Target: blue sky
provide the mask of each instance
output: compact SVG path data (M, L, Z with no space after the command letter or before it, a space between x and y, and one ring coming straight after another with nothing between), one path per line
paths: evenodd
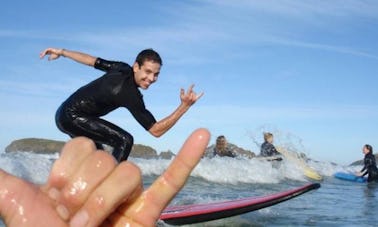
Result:
M146 105L158 120L171 113L179 103L179 89L194 83L196 91L206 93L169 132L159 139L153 138L122 108L105 117L124 128L134 135L135 142L152 146L159 151L168 150L177 151L188 134L197 127L207 127L212 134L212 144L218 135L223 134L234 144L259 152L252 139L262 140L261 131L271 130L277 134L277 143L287 140L301 145L300 149L315 159L346 164L362 157L361 147L368 142L378 150L378 35L378 2L373 0L363 0L303 1L299 0L263 1L246 0L158 1L110 1L106 2L84 1L15 1L2 4L0 16L0 60L2 68L0 79L0 98L1 102L0 123L0 149L4 149L13 140L28 137L38 137L61 140L69 139L55 127L54 116L57 107L76 89L101 75L99 71L63 58L52 62L38 59L39 52L48 47L60 47L84 52L107 59L124 61L132 64L139 51L146 48L153 48L159 52L164 62L159 81L143 93Z

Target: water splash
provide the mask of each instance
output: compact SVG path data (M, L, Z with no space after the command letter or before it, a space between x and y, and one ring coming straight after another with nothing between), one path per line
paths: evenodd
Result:
M294 163L289 160L284 160L280 162L270 162L255 158L252 159L242 158L216 157L214 158L203 158L191 174L192 177L199 178L214 183L230 184L249 183L261 183L265 184L270 183L276 184L286 180L305 181L309 180L303 175L303 171ZM49 172L54 161L58 158L58 154L37 154L22 152L16 152L14 153L4 153L0 154L0 165L2 169L15 175L39 184L44 183L47 179ZM144 176L159 176L168 166L172 160L158 159L149 159L131 158L130 160L140 167ZM321 162L310 159L306 163L318 172L323 176L331 176L336 172L342 171L345 172L355 172L361 168L360 166L343 166L328 162Z
M58 154L37 154L25 152L14 152L10 153L4 153L0 154L0 167L4 170L14 175L33 182L39 184L44 183L47 179L49 172L54 161L58 158Z
M289 179L299 181L307 181L307 178L303 174L303 173L298 167L289 161L271 162L255 158L251 159L245 158L213 157L215 158L203 158L196 167L190 176L197 178L201 178L206 181L214 183L230 184L249 183L278 183ZM132 159L131 161L135 162L142 170L143 175L160 175L167 167L171 161L169 160L154 160Z
M304 154L308 157L307 153L308 153L304 145L303 144L303 140L298 136L292 133L280 130L274 126L272 125L266 124L261 126L260 126L253 131L251 131L247 132L247 136L250 138L255 145L256 146L256 150L260 150L261 144L264 142L263 135L265 132L269 132L273 134L274 138L274 142L275 146L284 148L288 151L299 155L299 157L304 155L300 155L300 154Z

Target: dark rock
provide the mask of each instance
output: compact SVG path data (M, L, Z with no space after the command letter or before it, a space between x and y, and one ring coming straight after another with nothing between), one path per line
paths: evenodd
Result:
M33 138L26 138L24 139L16 140L6 147L5 152L29 152L41 154L46 154L60 152L65 143L65 142L61 141ZM150 159L154 158L156 159L160 157L154 149L148 146L137 144L135 144L132 149L131 154L130 152L130 157L143 158ZM171 152L166 152L161 154L162 158L170 159L174 154Z
M356 161L350 164L350 166L353 166L364 165L363 160L359 160L357 161Z
M164 159L169 159L167 160L173 159L171 158L175 156L175 154L169 150L168 151L162 152L159 154L159 158Z
M132 148L130 155L130 157L137 158L153 159L157 159L158 157L156 150L151 147L139 144L135 144Z
M363 160L359 160L352 163L349 165L351 166L364 165L364 160L362 159ZM378 162L378 154L375 154L375 157Z
M64 142L60 141L32 138L25 138L27 139L22 139L13 141L11 144L6 147L5 152L14 152L18 151L25 152L30 152L44 154L60 152L64 144Z
M5 152L15 152L17 151L24 152L43 153L44 154L60 152L65 143L66 142L61 141L33 138L28 138L24 139L16 140L6 147ZM136 158L155 159L159 158L164 159L170 159L176 155L173 152L168 150L169 151L162 152L158 155L156 150L151 147L139 144L134 144L130 153L130 157ZM227 147L233 151L237 156L241 156L251 158L255 156L253 152L241 148L233 144L228 143ZM214 147L214 144L206 149L205 156L211 155Z

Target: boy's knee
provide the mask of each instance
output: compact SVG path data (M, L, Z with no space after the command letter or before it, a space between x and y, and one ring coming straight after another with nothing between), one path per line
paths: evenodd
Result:
M125 135L122 137L123 143L125 147L130 146L131 148L132 144L133 146L134 140L133 136L129 134L130 135Z

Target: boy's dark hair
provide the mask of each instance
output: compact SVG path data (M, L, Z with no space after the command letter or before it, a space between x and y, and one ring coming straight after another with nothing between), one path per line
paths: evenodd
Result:
M369 153L372 153L373 151L373 149L371 145L367 144L365 146L369 151Z
M137 62L140 68L142 66L145 61L152 61L161 65L162 67L162 60L160 56L157 52L150 48L151 49L146 49L140 52L137 56L135 62Z
M217 137L216 141L218 141L226 139L224 135L221 135Z

